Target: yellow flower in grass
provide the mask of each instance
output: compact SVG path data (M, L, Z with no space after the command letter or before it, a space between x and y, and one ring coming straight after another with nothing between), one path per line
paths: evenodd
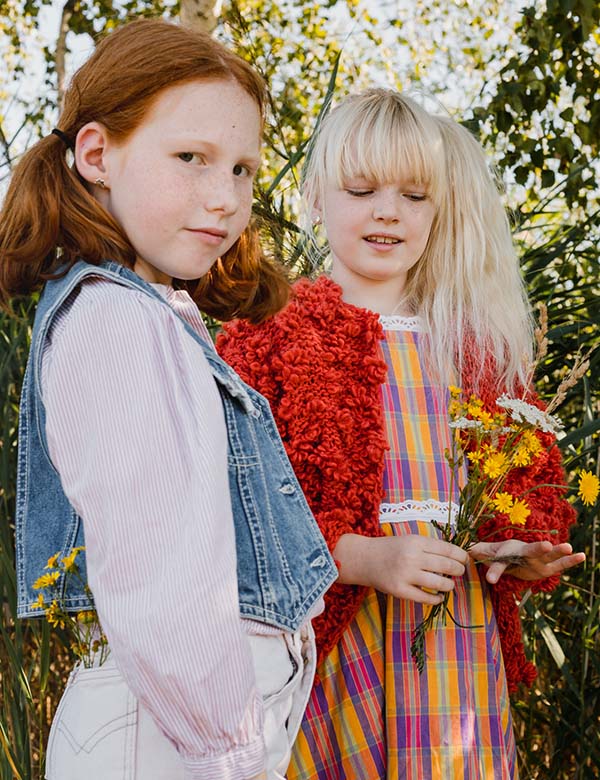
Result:
M501 452L495 452L488 456L483 465L483 470L486 475L493 479L499 477L504 474L507 468L507 459L505 454Z
M49 623L54 627L58 627L62 629L65 627L65 618L64 614L61 610L57 601L53 600L51 604L46 611L46 617Z
M47 588L52 586L56 583L60 576L60 571L54 571L47 574L42 575L35 581L33 585L33 589L38 590Z
M598 478L589 471L581 471L580 474L578 489L578 494L584 504L589 506L594 504L597 500L600 489L600 483Z
M525 502L517 499L513 504L508 513L510 523L514 525L525 525L531 511Z
M93 610L85 610L77 613L77 620L82 623L87 624L93 624L97 622L97 613Z
M500 492L495 495L493 500L493 504L497 511L503 513L507 513L513 506L513 497L511 494L504 492Z
M37 598L35 602L31 604L31 609L43 609L47 606L45 602L42 594L40 593Z
M452 398L459 398L462 394L462 389L456 386L452 385L451 384L448 388L450 394Z

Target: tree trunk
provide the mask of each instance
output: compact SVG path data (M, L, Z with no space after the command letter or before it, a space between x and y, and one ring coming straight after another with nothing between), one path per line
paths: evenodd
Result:
M215 28L217 23L221 8L221 0L181 0L180 5L180 18L181 24L193 30L211 34Z
M62 109L63 97L64 99L66 71L65 73L66 38L70 28L70 21L74 12L75 0L67 0L62 10L60 23L59 34L56 45L55 62L55 68L57 76L58 106Z

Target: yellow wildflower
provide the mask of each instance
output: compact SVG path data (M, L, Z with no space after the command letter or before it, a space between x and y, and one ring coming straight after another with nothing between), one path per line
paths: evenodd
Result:
M490 413L486 411L482 411L479 416L480 421L481 421L486 429L490 429L493 427L494 419Z
M94 624L97 620L97 613L93 610L85 610L77 613L77 620L82 623L87 624Z
M542 450L542 445L540 441L534 432L529 430L523 432L520 443L525 446L532 456L536 455Z
M40 594L42 593L38 594L37 600L32 604L31 605L31 609L44 609L46 605L42 594Z
M499 512L506 513L513 507L513 497L511 494L504 492L500 492L495 495L493 502L494 506Z
M48 569L52 570L57 568L58 564L58 560L60 553L55 554L49 558L47 564L45 568Z
M65 615L61 610L57 601L53 600L51 604L46 611L46 617L49 623L54 627L58 627L62 629L65 627Z
M520 500L516 500L508 513L510 523L516 525L525 525L528 517L530 515L531 511L525 502Z
M483 465L483 470L486 475L493 479L498 477L505 473L507 467L506 456L503 452L494 452L496 453L490 454Z
M523 446L518 446L513 455L513 462L515 466L520 467L529 465L532 461L532 456L530 452L527 447Z
M38 590L47 588L52 586L56 583L60 576L60 571L54 571L47 574L42 575L35 581L33 585L33 589Z
M580 471L580 475L578 489L578 494L584 504L589 506L594 504L597 500L600 489L600 483L598 478L589 471Z
M61 562L66 572L72 572L77 570L77 567L75 563L75 560L78 554L77 550L73 550L68 556L63 557Z
M462 405L459 401L455 400L451 400L448 407L449 414L451 418L455 418L461 416L462 412Z
M462 394L462 389L453 385L451 385L448 387L451 397L456 398L460 397Z
M467 458L473 463L479 463L485 457L483 452L480 450L475 450L468 453Z

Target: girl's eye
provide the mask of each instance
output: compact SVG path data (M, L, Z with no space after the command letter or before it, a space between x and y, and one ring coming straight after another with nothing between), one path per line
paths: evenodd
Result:
M410 200L414 202L421 202L427 200L428 195L424 194L412 193L406 193L405 196L406 197Z
M188 152L183 152L178 154L178 158L184 162L189 163L195 161L200 164L204 163L204 159L202 155L196 153Z
M233 168L233 172L234 176L239 177L247 177L253 175L252 171L245 165L240 164L236 164Z
M373 190L359 190L347 189L346 192L353 197L362 197L367 196L373 193Z

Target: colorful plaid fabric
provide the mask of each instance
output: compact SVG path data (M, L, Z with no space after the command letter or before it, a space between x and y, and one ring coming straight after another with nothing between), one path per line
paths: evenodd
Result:
M287 775L288 780L515 780L518 776L510 707L497 630L491 604L474 563L457 583L449 605L457 624L450 621L427 636L425 671L420 676L410 654L411 634L423 615L423 606L371 591L340 641L318 669L318 680L313 690ZM442 448L449 444L446 405L443 393L435 392L422 373L417 347L418 334L412 330L387 331L383 352L388 362L390 381L383 394L386 423L392 449L388 463L386 500L392 503L433 498L447 501L449 488ZM434 536L439 533L429 521L411 520L381 524L386 535L419 534ZM404 447L412 454L408 459L397 451Z

